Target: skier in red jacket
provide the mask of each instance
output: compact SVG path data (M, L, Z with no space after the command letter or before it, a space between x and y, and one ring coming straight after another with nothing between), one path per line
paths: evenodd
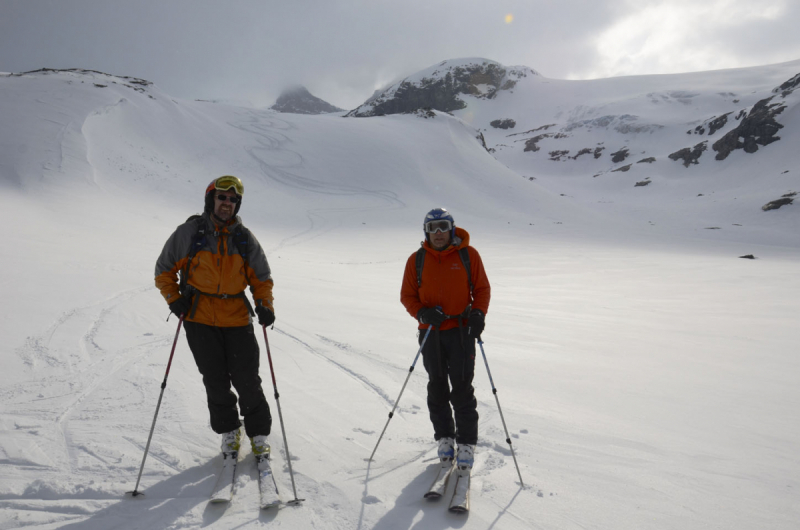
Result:
M427 330L431 324L434 328L422 351L424 365L429 377L427 403L441 460L451 460L455 457L458 468L465 471L471 470L474 460L474 451L478 435L478 412L472 384L475 364L475 340L481 335L490 300L490 286L480 255L469 243L469 235L464 229L456 227L452 216L445 208L435 208L425 216L424 225L425 240L420 249L408 258L401 289L401 301L410 315L419 320L419 330ZM459 448L457 458L455 454L456 442Z

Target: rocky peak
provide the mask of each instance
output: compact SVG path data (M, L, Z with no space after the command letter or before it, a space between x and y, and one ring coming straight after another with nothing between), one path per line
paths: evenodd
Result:
M405 79L376 94L362 105L347 114L347 116L361 117L411 112L421 108L430 108L441 111L448 112L464 108L466 104L460 96L467 95L487 99L494 99L500 90L512 90L520 79L528 76L539 75L533 70L526 67L506 67L494 61L483 59L461 59L444 61Z
M327 113L340 112L344 110L334 106L321 99L314 96L303 86L297 86L284 90L281 94L274 105L270 109L280 112L302 114L323 114Z

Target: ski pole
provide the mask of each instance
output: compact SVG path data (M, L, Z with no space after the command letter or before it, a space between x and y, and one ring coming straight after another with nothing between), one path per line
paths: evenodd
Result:
M483 346L483 340L479 337L477 341L480 346L483 358L494 396L496 400L501 419L506 435L506 441L510 448L512 455L520 480L520 485L524 487L524 485L511 440L506 425L497 394L497 390L495 387Z
M286 452L286 458L288 463L294 496L295 498L287 503L291 505L298 505L306 499L299 499L297 495L293 473L291 460L281 409L275 376L273 366L269 344L266 331L266 325L262 325L265 341L269 364L274 391L274 395L277 405L284 445Z
M177 343L181 326L184 319L184 315L180 314L179 321L165 374L164 379L161 385L161 390L156 409L145 450L135 488L132 492L128 492L134 497L139 495L143 495L143 493L138 491L138 488L142 474L145 462L147 456L154 431L156 421L164 393L166 386L167 380Z
M387 421L372 453L368 461L371 461L386 430L390 421L391 420L398 405L403 392L414 369L416 363L433 326L434 325L429 325L428 329L421 343L418 351L410 368L407 376L392 410L389 414Z

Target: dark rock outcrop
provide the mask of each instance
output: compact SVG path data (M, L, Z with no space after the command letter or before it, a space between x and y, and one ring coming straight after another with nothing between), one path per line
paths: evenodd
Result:
M793 77L785 82L777 88L773 89L773 93L781 93L782 97L786 97L799 87L800 87L800 73L799 73Z
M581 148L575 156L569 157L573 160L577 160L577 158L585 154L591 154L592 152L592 148Z
M314 96L303 86L298 86L285 90L281 94L274 105L270 109L278 112L300 114L309 114L313 115L340 112L344 110L334 106L321 99Z
M771 101L777 96L772 96L757 102L748 114L742 110L736 117L737 121L741 118L740 124L714 143L712 147L717 153L716 160L724 160L733 150L742 149L749 154L757 151L759 145L765 146L781 139L777 134L783 126L774 119L786 109L786 104ZM780 94L780 98L785 98L794 92L800 85L800 75L799 73L771 91L776 95Z
M757 151L759 145L765 146L780 139L777 133L784 126L775 120L776 116L785 110L786 106L780 103L770 103L775 95L757 102L747 116L743 118L739 125L727 133L711 146L717 152L716 160L724 160L733 150L742 149L749 154Z
M557 161L562 161L564 157L568 158L569 150L555 150L549 152L550 158L550 160Z
M464 108L466 104L459 96L468 94L479 98L493 99L500 90L512 90L519 79L535 73L532 69L511 69L492 61L483 60L475 63L465 63L445 61L439 64L430 74L416 81L404 80L376 95L359 107L349 112L346 116L363 117L411 112L417 109L429 107L438 111L450 112Z
M783 206L792 204L794 201L794 199L789 197L783 197L783 198L772 201L762 206L762 211L767 211L781 208Z
M728 112L717 118L712 119L709 123L709 135L713 135L716 131L722 128L727 124L728 118L727 118L729 114L732 114L732 112Z
M726 125L728 121L728 116L733 112L729 112L717 117L716 115L702 124L697 126L694 130L687 131L687 134L693 134L703 135L706 131L706 127L708 127L708 135L711 136Z
M510 137L519 135L523 135L535 132L542 130L547 130L552 127L556 127L556 124L547 124L530 130L518 133L509 134L508 137Z
M503 120L497 119L499 120L493 120L490 124L492 127L506 130L507 129L513 129L516 125L516 121L512 119L501 119Z
M668 157L672 160L683 160L684 166L688 168L691 164L698 164L698 161L703 152L707 150L708 141L704 141L696 145L692 148L684 148L669 155Z
M525 145L524 152L530 151L535 152L540 150L540 148L537 144L539 141L545 138L553 137L553 133L547 133L538 135L525 141Z
M623 148L611 154L613 163L618 163L624 161L628 157L629 153L628 148Z

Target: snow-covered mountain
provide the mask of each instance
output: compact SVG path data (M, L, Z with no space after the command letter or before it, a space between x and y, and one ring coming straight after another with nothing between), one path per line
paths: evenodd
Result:
M174 98L151 82L83 70L0 74L0 204L7 226L0 252L2 310L0 328L0 529L300 528L378 530L418 528L509 529L794 529L800 516L795 495L800 486L796 325L800 307L800 211L795 204L764 212L760 206L797 188L796 92L774 98L788 105L778 116L781 140L716 161L706 153L688 168L659 154L675 152L674 140L699 139L705 111L689 129L685 102L634 96L686 90L688 102L718 101L717 116L744 104L748 115L766 92L792 78L792 64L735 71L584 82L553 81L526 70L513 88L491 78L452 115L432 109L364 119L341 119L339 114L304 115ZM207 182L224 173L242 176L246 190L240 214L266 251L275 279L276 326L267 332L301 507L259 512L253 456L244 450L234 502L226 508L207 504L215 472L220 468L219 439L209 428L203 386L184 337L179 338L140 486L145 497L124 497L135 485L177 324L153 284L153 264L173 229L201 208ZM461 518L420 497L434 476L436 452L426 408L426 376L421 362L408 374L418 346L414 322L398 301L403 266L421 241L424 212L446 205L482 256L493 289L475 380L480 419L470 514ZM641 121L664 126L639 132L601 123L564 130L571 124L630 111L630 101L639 101ZM271 437L274 471L285 502L293 497L286 453L277 419ZM569 137L540 139L534 152L507 135L549 124ZM546 149L573 149L604 137L601 155L549 160ZM258 329L265 392L277 417L263 337ZM367 462L407 375L408 384L372 462ZM628 163L649 154L657 160L592 178L604 168ZM520 485L505 438L511 438L525 485ZM731 116L710 138L720 138L740 122ZM612 162L608 154L629 145L628 161ZM541 107L514 99L526 92L541 96ZM633 177L647 169L652 180L636 188ZM567 124L577 99L588 108ZM714 95L722 84L737 97ZM501 401L506 433L494 397Z
M430 108L450 112L483 133L488 150L499 160L518 173L587 206L596 206L599 201L652 212L656 224L676 215L663 209L676 203L663 200L665 193L672 194L684 208L698 212L698 217L724 203L729 213L707 224L724 230L759 219L761 209L790 204L800 187L795 147L800 139L800 61L762 67L687 74L628 77L582 81L549 79L526 67L508 67L487 59L461 59L442 62L392 85L346 115L358 118Z
M279 112L301 114L321 114L339 112L345 110L334 106L319 98L314 96L303 86L295 86L287 89L282 92L271 109Z
M468 105L463 96L469 95L479 99L494 99L500 91L512 91L521 79L538 76L537 72L527 67L505 67L494 61L479 59L462 59L445 61L410 76L373 95L368 101L348 113L347 116L364 117L410 112L427 108L448 112L466 108Z

